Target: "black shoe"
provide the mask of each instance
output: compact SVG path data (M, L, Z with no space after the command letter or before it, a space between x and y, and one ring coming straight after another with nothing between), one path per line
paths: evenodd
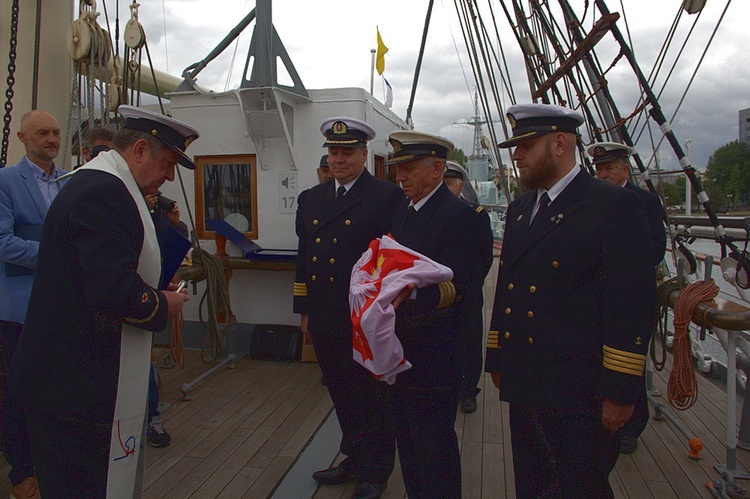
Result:
M386 488L388 482L381 483L361 482L352 498L359 499L379 499Z
M623 435L621 438L621 443L619 452L622 454L632 454L637 449L638 443L638 439L635 437Z
M313 473L313 479L320 483L320 484L331 485L343 483L353 478L355 478L354 473L340 466L336 466L323 470L317 471Z
M467 395L462 399L461 404L461 408L462 412L467 413L474 413L477 409L477 404L476 397L472 395Z

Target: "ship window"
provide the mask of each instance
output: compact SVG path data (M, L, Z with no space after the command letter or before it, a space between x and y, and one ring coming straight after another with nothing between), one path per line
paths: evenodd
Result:
M389 165L391 166L385 164L385 159L383 156L375 155L374 159L375 169L375 177L397 184L396 179L396 170L395 165Z
M255 155L217 155L215 156L195 156L195 162L197 167L195 171L196 223L198 237L204 239L213 239L215 232L207 222L212 219L222 219L251 239L258 238L256 159Z

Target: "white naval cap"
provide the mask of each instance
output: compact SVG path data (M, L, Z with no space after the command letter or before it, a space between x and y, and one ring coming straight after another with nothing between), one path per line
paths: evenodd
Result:
M390 165L413 160L424 157L434 157L443 159L447 159L447 154L454 149L454 144L445 137L412 130L397 130L389 134L389 141L393 149L386 164Z
M193 127L179 120L145 109L127 105L120 105L117 112L126 119L122 127L138 130L149 134L159 139L180 155L178 163L189 169L194 170L196 166L190 157L185 154L185 150L193 141L199 137L199 132Z
M625 159L635 152L633 148L621 143L613 142L598 142L591 145L587 150L588 154L592 157L592 162L595 164L605 163L619 159Z
M363 121L349 117L341 116L329 118L323 121L320 126L320 131L327 138L322 147L357 147L364 144L376 137L376 131L368 124Z
M552 132L577 133L577 129L584 121L583 115L573 110L562 106L548 104L534 103L515 105L508 108L506 115L511 125L513 136L497 146L501 148L513 147L518 141L536 137Z

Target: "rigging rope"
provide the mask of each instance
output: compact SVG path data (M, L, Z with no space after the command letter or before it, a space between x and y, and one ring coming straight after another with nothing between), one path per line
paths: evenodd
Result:
M200 249L193 254L194 261L200 264L204 270L206 278L206 289L200 301L199 308L199 320L208 332L201 349L201 358L206 362L207 357L205 353L207 347L210 351L210 363L214 366L218 357L223 351L222 343L226 329L232 322L228 287L223 265L219 259L204 250ZM207 306L208 318L204 321L203 310L204 302ZM221 314L226 320L219 328L219 318Z
M691 352L691 340L689 328L695 307L700 303L713 299L717 295L719 288L712 279L707 281L695 282L685 288L679 293L674 306L674 343L673 350L674 360L667 387L669 403L676 409L685 410L691 407L697 400L698 390Z
M185 361L184 348L182 334L185 325L183 313L181 310L177 317L172 320L171 325L169 347L170 345L170 354L173 361L183 370L185 366Z

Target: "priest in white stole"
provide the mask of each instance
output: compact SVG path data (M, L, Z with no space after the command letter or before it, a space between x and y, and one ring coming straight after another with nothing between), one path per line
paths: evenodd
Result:
M144 195L155 193L165 181L173 181L177 163L192 170L196 167L184 151L198 136L197 130L183 122L139 108L121 106L119 111L126 121L114 138L113 148L75 171L50 208L43 230L28 313L10 375L10 390L25 404L30 442L41 493L46 497L133 498L142 495L142 474L139 465L143 448L143 426L146 409L152 333L160 330L181 311L188 294L174 292L174 284L166 291L159 290L161 268L159 245Z

